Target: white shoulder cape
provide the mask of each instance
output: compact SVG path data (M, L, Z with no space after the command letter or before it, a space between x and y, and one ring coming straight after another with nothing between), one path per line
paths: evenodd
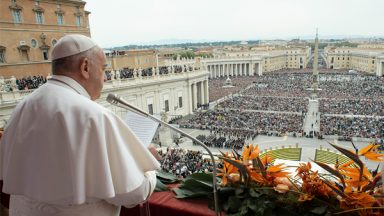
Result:
M23 195L41 202L61 204L84 204L88 198L103 199L111 198L118 194L128 193L141 185L144 177L144 172L159 169L159 163L125 124L121 119L107 109L70 89L50 83L46 83L34 92L16 107L2 138L0 146L0 179L4 180L3 192L10 194Z

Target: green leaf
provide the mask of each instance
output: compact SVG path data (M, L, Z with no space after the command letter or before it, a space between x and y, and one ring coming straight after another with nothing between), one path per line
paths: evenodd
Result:
M189 198L203 197L207 197L207 193L204 191L191 191L187 189L174 188L173 191L176 195L175 197L180 199Z
M213 187L213 174L211 173L194 173L194 174L187 176L186 180L191 179L193 179L201 182L207 184L205 185L210 185L208 186Z
M213 192L213 175L211 174L200 173L196 173L189 176L185 179L184 179L179 187L172 190L176 193L176 198L182 198L203 197L209 197Z
M162 183L167 184L175 183L179 181L177 177L174 175L173 174L162 171L157 171L156 175L157 177Z
M327 211L328 207L326 206L320 206L322 207L317 207L311 210L311 213L318 215L322 215Z
M244 188L236 188L235 190L235 194L238 195L242 194L244 192Z
M228 198L228 202L229 208L230 211L235 212L240 208L242 203L240 199L235 196L232 196Z
M252 188L249 190L249 193L252 198L253 197L258 198L263 195L263 194L256 190Z
M168 189L166 185L162 183L158 178L157 181L155 191L158 192L164 191L168 191Z
M213 190L212 183L208 183L194 179L185 179L182 184L181 184L179 188L191 190L199 190L208 191L212 192Z

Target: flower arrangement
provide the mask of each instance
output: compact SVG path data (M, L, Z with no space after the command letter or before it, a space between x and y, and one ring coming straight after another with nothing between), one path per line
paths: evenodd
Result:
M384 155L377 152L378 145L370 144L359 150L355 146L355 152L330 143L337 150L351 160L340 165L337 160L334 166L315 161L299 164L294 173L288 172L286 164L274 164L270 162L274 159L266 153L262 158L258 146L251 145L243 147L243 153L239 154L233 149L231 154L222 152L222 168L218 169L219 189L220 209L225 211L228 215L348 215L384 215L384 199L382 175L378 170L370 171L358 156L362 156L369 160L380 162L384 162ZM183 181L180 187L174 190L176 197L183 198L212 195L212 187L209 186L213 177L206 174L196 174L188 177ZM312 170L313 162L325 170L330 174L321 174L317 171Z

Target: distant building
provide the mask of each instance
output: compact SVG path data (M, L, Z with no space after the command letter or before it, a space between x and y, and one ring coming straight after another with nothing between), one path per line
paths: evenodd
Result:
M337 47L329 46L324 48L324 54L326 58L326 62L327 68L334 69L348 69L370 73L379 76L383 76L384 72L384 44L364 44L357 47Z
M79 0L0 0L0 76L7 78L14 76L17 78L33 75L40 75L47 76L51 69L51 54L52 48L57 41L66 34L75 33L90 36L88 16L90 12L83 10L86 2Z
M124 50L114 51L107 53L107 61L108 67L107 69L119 70L125 68L147 68L157 67L158 61L158 53L156 50L152 49L148 49L146 50Z

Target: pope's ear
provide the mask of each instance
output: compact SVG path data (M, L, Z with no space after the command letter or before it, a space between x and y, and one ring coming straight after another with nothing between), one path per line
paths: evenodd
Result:
M83 78L88 79L89 79L90 75L90 62L88 58L83 58L80 63L80 73Z

